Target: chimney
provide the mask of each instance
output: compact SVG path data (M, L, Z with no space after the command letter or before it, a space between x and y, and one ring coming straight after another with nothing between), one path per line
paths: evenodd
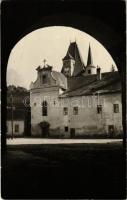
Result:
M97 66L97 80L101 80L101 68Z

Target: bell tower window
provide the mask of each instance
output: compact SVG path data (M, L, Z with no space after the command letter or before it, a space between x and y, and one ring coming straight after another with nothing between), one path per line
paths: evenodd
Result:
M70 61L69 60L65 60L64 62L64 66L67 67L70 65Z
M47 76L46 75L42 75L42 82L43 84L47 83Z
M88 73L89 74L91 74L91 70L89 68Z

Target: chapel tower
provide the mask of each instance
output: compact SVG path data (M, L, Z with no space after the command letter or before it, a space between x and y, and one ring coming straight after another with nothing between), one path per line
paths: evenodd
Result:
M64 58L63 59L63 66L61 72L67 77L76 76L81 73L84 69L85 66L84 65L83 61L81 57L81 55L79 51L79 49L76 42L71 42L73 43L70 43L68 50Z
M96 68L93 64L93 60L91 48L90 44L89 43L88 55L86 69L85 70L85 74L84 75L96 74Z

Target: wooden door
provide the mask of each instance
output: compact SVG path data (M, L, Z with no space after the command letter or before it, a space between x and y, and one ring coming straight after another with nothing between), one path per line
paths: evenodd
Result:
M114 135L114 125L109 125L108 128L108 132L110 137L113 137Z
M71 128L70 131L70 137L73 138L75 137L75 128Z

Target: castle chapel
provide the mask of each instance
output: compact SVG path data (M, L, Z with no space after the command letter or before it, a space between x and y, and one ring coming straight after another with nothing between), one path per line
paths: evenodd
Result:
M93 136L102 137L114 137L122 134L122 115L121 92L121 84L119 75L118 71L115 71L113 67L110 72L101 73L101 66L94 66L92 55L92 50L90 45L88 51L87 65L85 66L83 62L79 48L76 42L71 42L69 46L66 54L63 59L63 64L61 72L54 71L52 66L50 66L44 62L44 67L37 67L37 80L31 83L30 88L31 119L31 132L32 136L45 138L46 137L58 138L62 138L95 137Z

